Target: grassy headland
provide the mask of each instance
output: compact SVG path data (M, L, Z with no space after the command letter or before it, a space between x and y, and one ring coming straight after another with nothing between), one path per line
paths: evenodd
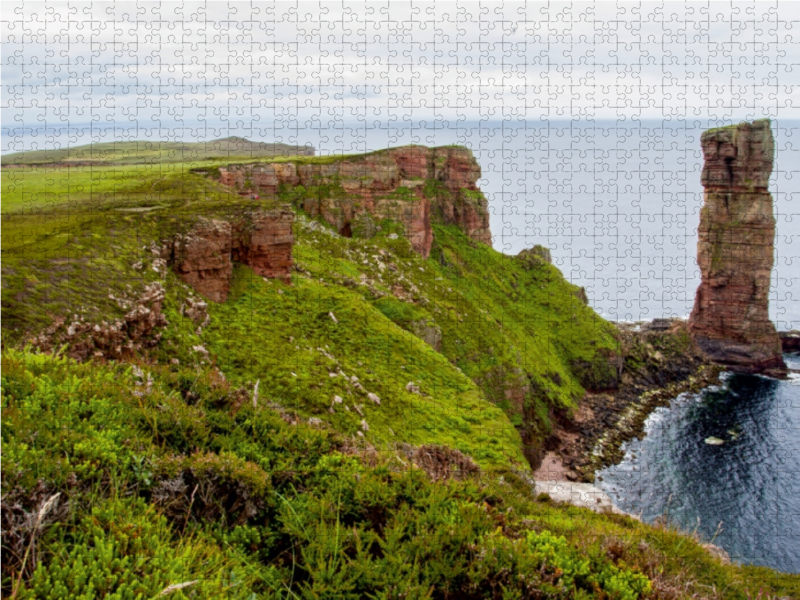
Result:
M3 458L3 592L20 598L109 597L150 599L169 587L172 597L344 597L407 598L606 597L610 598L753 597L762 588L776 594L798 595L798 579L766 570L721 565L688 537L629 519L535 500L522 474L548 434L554 413L574 411L587 387L602 387L619 343L614 329L581 301L579 290L543 259L508 257L470 239L454 226L436 225L434 246L427 260L414 252L395 222L384 221L371 239L341 237L325 223L297 214L292 286L264 279L237 265L228 302L208 305L209 322L199 325L183 310L194 293L152 253L153 245L188 228L200 216L223 217L292 200L290 189L274 200L247 200L192 169L220 167L228 159L160 164L19 168L3 172ZM40 355L26 342L60 318L99 322L123 318L128 302L154 282L164 286L166 325L157 346L123 361L73 361L67 349ZM295 160L331 162L332 157L304 157Z

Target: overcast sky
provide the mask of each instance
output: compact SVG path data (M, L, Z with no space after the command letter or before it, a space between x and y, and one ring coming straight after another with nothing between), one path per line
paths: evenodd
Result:
M2 117L4 134L10 127L93 123L172 127L223 122L269 129L274 124L324 127L352 121L364 125L426 121L610 119L699 119L736 120L765 117L788 119L800 117L800 4L787 2L653 3L429 3L395 1L370 3L314 2L282 3L64 2L2 2Z

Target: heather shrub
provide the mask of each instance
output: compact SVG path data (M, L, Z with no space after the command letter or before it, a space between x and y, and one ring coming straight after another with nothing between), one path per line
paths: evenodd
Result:
M117 600L129 600L154 597L166 591L174 598L251 598L253 579L237 556L219 547L201 534L178 536L167 522L142 500L111 499L93 507L90 512L81 518L77 527L51 532L50 557L46 563L40 563L33 575L18 592L18 599L84 599L105 598Z

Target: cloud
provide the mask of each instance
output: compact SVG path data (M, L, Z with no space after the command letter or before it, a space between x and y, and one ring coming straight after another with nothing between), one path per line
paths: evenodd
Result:
M3 127L44 123L190 121L213 119L325 119L327 115L354 121L370 118L449 119L731 119L758 116L797 118L799 110L794 72L800 56L797 34L800 11L791 4L682 3L678 5L611 3L412 3L395 0L377 3L150 3L16 3L3 14Z

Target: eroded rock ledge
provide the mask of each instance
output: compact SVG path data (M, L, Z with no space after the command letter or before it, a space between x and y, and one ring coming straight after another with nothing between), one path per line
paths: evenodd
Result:
M689 323L689 330L694 340L710 359L735 371L751 373L786 369L781 353L781 341L768 313L769 292L774 250L775 222L772 197L767 188L773 164L774 142L768 119L705 131L700 139L705 161L701 179L705 191L698 232L698 263L702 277Z
M184 282L208 299L217 302L224 302L228 297L233 270L233 261L250 266L260 276L277 279L287 283L291 281L293 237L292 228L295 214L288 206L273 210L260 210L246 213L232 221L204 218L200 218L191 230L184 234L180 234L165 243L164 251L168 262Z
M454 146L430 148L422 146L404 146L351 157L334 158L327 162L318 157L313 161L300 159L272 163L232 164L219 169L220 182L242 193L289 199L313 217L321 216L343 236L372 237L382 219L391 219L402 224L414 250L427 258L433 241L432 222L458 225L471 239L488 244L492 243L487 200L476 184L482 172L470 149Z

